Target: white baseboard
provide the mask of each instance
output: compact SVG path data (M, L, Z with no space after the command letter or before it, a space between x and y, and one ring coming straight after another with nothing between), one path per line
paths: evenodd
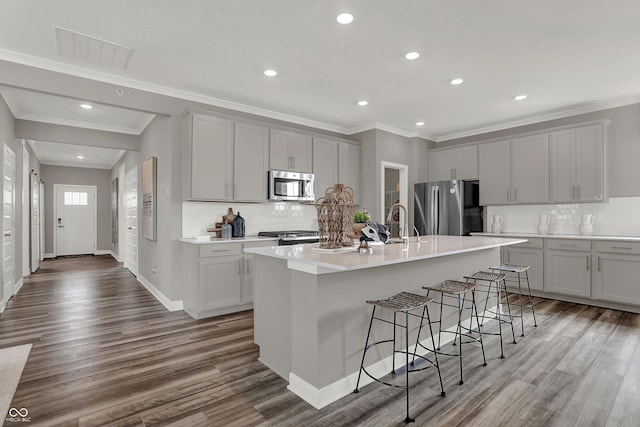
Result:
M293 373L289 373L289 384L287 388L313 406L318 410L348 395L354 391L358 378L359 372L355 372L339 380L322 388L317 388ZM379 378L389 373L392 369L394 356L390 356L366 367L367 371L372 375ZM450 343L455 336L456 325L445 330L451 332L442 335L440 346ZM395 353L395 367L404 366L405 360L405 354ZM374 380L364 373L361 376L358 386L360 388L374 381ZM432 348L431 338L428 337L421 341L421 344L429 348ZM430 352L419 346L415 354L423 356ZM471 327L476 328L478 323L473 320ZM416 346L411 346L409 351L413 352ZM434 338L436 333L434 330Z
M19 289L20 290L24 283L23 278L21 278L16 282L15 286L14 295L18 293Z
M112 253L112 251L110 250L96 250L94 253L94 255L111 255Z
M45 259L55 258L57 256L53 253L44 253L43 256L44 260Z
M169 299L146 279L141 275L137 275L137 280L160 302L170 311L176 311L183 310L183 300L174 301Z
M110 251L110 255L118 262L124 262L120 259L119 255L112 251Z
M0 313L3 313L5 309L6 305L5 301L4 300L0 300Z

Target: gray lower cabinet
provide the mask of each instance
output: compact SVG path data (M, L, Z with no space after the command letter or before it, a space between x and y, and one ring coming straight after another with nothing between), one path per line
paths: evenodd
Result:
M183 295L184 310L193 317L198 319L245 310L253 308L253 255L243 255L243 248L247 247L270 246L278 243L274 241L256 242L241 242L217 243L201 245L183 244L183 276L184 280Z
M593 297L598 299L628 304L640 305L640 243L630 242L617 242L608 241L604 242L596 242L593 263Z
M544 282L543 269L543 239L539 238L530 238L528 242L517 245L504 247L503 260L506 263L520 265L527 265L531 268L527 271L531 289L542 291ZM523 273L521 276L523 294L527 292L526 285L526 281Z
M591 241L585 240L556 240L548 239L544 262L545 275L544 276L544 291L583 297L591 297Z

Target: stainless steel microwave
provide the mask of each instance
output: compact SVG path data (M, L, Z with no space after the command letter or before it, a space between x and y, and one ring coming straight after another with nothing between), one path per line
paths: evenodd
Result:
M314 190L314 175L305 173L273 170L268 170L268 199L276 201L315 201Z

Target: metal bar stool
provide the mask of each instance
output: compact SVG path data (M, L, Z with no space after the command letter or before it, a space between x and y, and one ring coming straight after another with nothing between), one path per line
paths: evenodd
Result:
M476 323L479 323L475 298L475 292L476 284L471 282L464 282L453 280L446 280L434 286L424 286L423 289L427 290L427 297L431 291L441 292L439 319L431 323L438 323L438 346L434 347L436 354L448 356L454 356L459 358L460 386L464 383L463 376L462 353L462 344L467 344L479 341L482 352L483 360L483 366L487 365L482 338L482 332L477 327L478 337L473 336L472 333L476 332L472 326L473 317L475 313ZM458 320L455 332L446 330L442 331L442 318L443 306L454 307L458 309ZM456 345L456 339L458 339L459 349L457 353L450 353L442 352L440 348L442 332L449 333L455 333L453 344ZM469 307L471 314L469 321L469 328L462 325L462 314L464 309L465 298L467 293L471 293L471 307ZM444 303L444 296L456 298L456 304ZM417 341L416 346L416 351L418 345L432 352L432 350L427 348ZM463 336L468 340L463 342Z
M363 372L376 381L385 385L407 390L406 391L406 423L414 422L415 420L409 416L409 373L421 371L435 366L437 368L439 380L441 388L441 396L445 396L445 393L438 363L437 355L434 351L434 360L430 360L423 356L418 355L413 357L418 357L427 362L427 366L417 369L410 369L409 358L410 351L408 347L409 339L409 316L420 317L420 326L419 331L421 330L426 316L426 322L431 330L431 324L428 311L427 306L433 299L425 296L406 292L405 291L388 298L379 300L368 300L367 303L373 305L373 309L366 340L357 382L354 393L358 393L359 381ZM387 382L370 374L365 367L365 357L368 350L377 345L390 342L393 343L392 362L392 369L391 374L395 376L395 353L401 353L405 354L405 385L400 385ZM376 342L369 344L369 340L374 319L386 323L393 324L393 338ZM401 325L405 330L405 337L407 345L407 350L396 350L396 327ZM388 309L393 311L393 322L375 316L377 308ZM405 315L404 324L398 325L397 320L397 312L404 312ZM422 308L422 312L421 316L408 312ZM431 339L434 346L433 335L431 333Z
M532 313L534 323L534 327L537 327L537 321L535 315L534 303L531 291L528 273L530 266L513 264L501 264L501 265L489 268L493 272L498 272L506 274L505 282L516 283L517 280L519 297L518 298L518 305L520 306L521 332L521 337L525 336L523 316L523 309L526 308L530 309ZM521 275L524 274L524 278L526 282L529 300L528 304L523 303L521 283ZM514 317L518 317L515 314Z
M501 353L500 358L504 358L503 340L502 331L502 323L509 323L511 326L513 339L513 343L517 344L513 323L505 280L506 274L502 273L487 272L483 271L479 271L471 275L463 277L468 280L472 280L476 284L478 280L488 282L487 293L487 297L485 301L485 307L482 316L482 323L478 324L481 328L483 326L486 313L488 312L495 315L494 319L498 320L499 329L499 333L482 332L485 334L496 335L500 335L500 345ZM495 283L496 310L487 309L487 304L491 294L492 288ZM504 289L508 314L502 314L501 303L501 294Z

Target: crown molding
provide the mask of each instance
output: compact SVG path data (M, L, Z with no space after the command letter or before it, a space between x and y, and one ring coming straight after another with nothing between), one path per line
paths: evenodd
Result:
M474 129L466 131L442 135L435 138L434 142L441 142L493 132L508 129L559 119L576 116L583 114L640 103L640 95L628 97L572 106L566 108L559 111L550 112L522 119Z

